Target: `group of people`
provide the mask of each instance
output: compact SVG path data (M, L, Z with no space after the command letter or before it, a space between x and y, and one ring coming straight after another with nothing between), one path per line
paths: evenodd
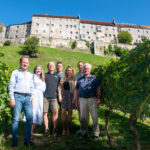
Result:
M80 128L78 132L81 134L80 139L84 139L88 137L88 132L89 110L93 121L93 139L97 141L99 140L99 135L98 114L97 110L100 103L100 84L96 77L90 74L91 70L91 65L87 63L83 64L83 61L78 62L78 67L79 71L76 75L73 66L68 66L63 73L63 63L59 61L56 65L57 72L55 72L55 62L49 62L47 66L48 72L44 74L43 68L39 65L34 68L33 74L28 71L29 61L28 56L22 56L20 59L20 68L13 71L10 79L9 90L10 101L10 105L13 109L12 126L12 147L18 147L18 136L17 138L18 130L18 125L22 108L24 112L23 119L26 123L25 127L24 146L33 146L34 132L35 127L44 123L45 131L45 136L49 135L51 130L53 136L57 136L58 133L57 128L58 113L58 109L60 106L62 125L62 136L66 135L70 135L70 130L72 118L72 113L73 109L78 109L79 113ZM49 111L51 114L49 119L48 117ZM50 122L50 130L49 127L49 120ZM68 115L65 113L68 112Z

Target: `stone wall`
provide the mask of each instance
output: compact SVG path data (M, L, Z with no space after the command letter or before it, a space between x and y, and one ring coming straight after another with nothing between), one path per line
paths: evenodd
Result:
M107 43L96 41L94 41L94 54L97 55L104 56L104 48L109 48L107 47L111 44L110 43ZM112 44L111 43L112 47L115 45L116 45L124 49L129 49L130 50L135 48L137 46L135 45L121 44Z

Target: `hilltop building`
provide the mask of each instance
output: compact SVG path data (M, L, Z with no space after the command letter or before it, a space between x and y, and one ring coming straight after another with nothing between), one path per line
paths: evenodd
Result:
M40 45L45 46L57 47L58 46L67 47L70 40L74 41L75 40L77 41L78 45L79 48L83 49L87 48L85 44L86 41L89 41L90 43L94 42L100 45L107 45L114 42L119 40L117 38L119 31L127 31L131 34L133 39L132 44L133 45L140 43L142 38L145 37L149 39L150 39L150 26L133 25L125 24L117 24L114 19L111 23L109 22L94 21L88 20L84 20L80 19L80 15L76 17L67 16L45 15L36 14L32 16L32 21L21 24L13 25L6 26L2 24L0 24L3 30L0 34L0 41L4 41L8 39L14 44L22 44L25 42L27 35L39 37L40 41Z

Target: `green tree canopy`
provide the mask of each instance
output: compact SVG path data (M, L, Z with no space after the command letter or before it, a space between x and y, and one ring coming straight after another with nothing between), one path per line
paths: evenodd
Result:
M132 38L131 34L127 31L121 31L118 33L118 37L119 43L130 44L132 43Z

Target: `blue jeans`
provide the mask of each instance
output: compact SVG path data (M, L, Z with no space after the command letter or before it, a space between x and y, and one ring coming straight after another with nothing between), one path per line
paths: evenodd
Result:
M18 94L16 94L14 95L15 99L15 105L13 109L12 127L12 142L18 142L18 136L17 138L18 130L18 125L21 111L23 108L26 118L26 122L25 131L24 142L28 142L30 139L31 135L31 131L33 119L33 111L32 104L30 100L30 96L25 96Z

